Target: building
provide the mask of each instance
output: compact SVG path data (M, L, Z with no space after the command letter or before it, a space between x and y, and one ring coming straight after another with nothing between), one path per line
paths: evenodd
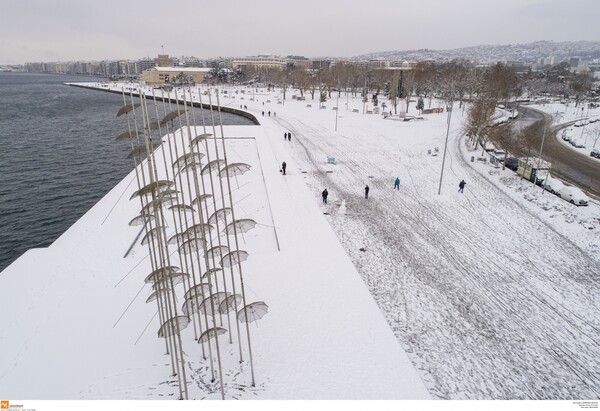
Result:
M277 69L282 70L286 67L287 63L287 59L279 56L271 55L260 55L256 56L252 56L232 60L232 70L240 69L245 70L250 69L254 70L273 69Z
M203 82L205 77L211 70L210 68L190 67L155 67L143 72L140 78L142 82L148 85L156 85L178 83L190 84L189 83L199 84Z

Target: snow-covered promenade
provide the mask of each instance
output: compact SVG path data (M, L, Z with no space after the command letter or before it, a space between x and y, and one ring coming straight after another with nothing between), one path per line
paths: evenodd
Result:
M441 196L437 194L446 132L446 114L431 114L410 123L363 112L361 99L335 93L320 110L318 101L291 99L296 90L288 90L285 101L280 91L230 89L220 95L221 105L249 112L259 120L260 126L226 127L224 132L231 156L252 165L252 172L239 177L234 197L242 212L263 225L246 235L246 281L254 299L268 301L270 312L252 327L258 386L249 388L247 366L230 364L227 390L229 398L251 399L599 399L600 378L599 312L600 212L597 203L579 209L517 178L512 172L469 160L481 151L470 152L461 131L463 110L454 106ZM126 258L122 258L140 230L126 224L139 210L129 198L135 189L131 174L48 249L30 251L0 274L0 288L11 291L0 302L0 309L9 319L0 336L0 384L9 396L34 398L171 398L177 390L169 384L169 369L155 333L157 320L144 332L156 309L144 303L149 289L136 296L149 269L142 263L147 250L138 243ZM206 381L206 371L193 344L185 345L192 378L191 398L218 398L215 387ZM322 204L321 191L329 189L328 205ZM467 181L465 193L457 193L459 180ZM278 171L283 161L288 164L285 177ZM392 188L396 176L402 180L399 190ZM193 332L187 328L183 334L193 343ZM121 322L114 323L133 300ZM363 193L366 184L370 187L368 200Z

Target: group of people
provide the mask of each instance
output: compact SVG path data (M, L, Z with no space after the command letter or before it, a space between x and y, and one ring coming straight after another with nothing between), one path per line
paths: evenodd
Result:
M271 116L271 111L268 111L268 116ZM262 111L262 116L263 116L265 115L265 111ZM274 114L274 117L276 117L276 112L272 113Z
M284 140L291 141L292 136L291 133L292 132L287 132L285 133L284 134Z
M323 204L327 204L328 193L329 194L327 189L325 189L321 192L322 196ZM395 189L399 190L401 181L399 177L397 177L394 182L394 189ZM466 185L466 183L463 179L459 184L459 192L462 193L464 192L464 188ZM366 185L364 189L365 197L365 199L368 199L368 197L370 189L368 185ZM285 168L283 168L284 172L285 175ZM283 164L285 165L285 161Z

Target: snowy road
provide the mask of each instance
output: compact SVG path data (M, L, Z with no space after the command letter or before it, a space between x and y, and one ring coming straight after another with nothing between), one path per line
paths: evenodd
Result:
M328 188L330 202L323 210L388 321L434 396L446 399L575 399L600 397L599 286L600 264L566 238L505 194L466 161L459 130L461 118L453 120L448 150L442 195L437 195L442 158L427 155L427 150L437 146L443 149L446 127L429 127L424 135L418 124L398 122L394 133L368 131L342 125L337 133L314 122L297 117L273 119L293 134L293 141L272 141L275 150L288 150L288 174L304 176L319 202L321 189ZM457 193L457 185L462 178L468 183L464 194ZM327 154L337 157L338 165L325 164ZM397 175L402 180L399 192L391 187ZM369 200L364 199L364 184L370 185ZM347 209L345 213L337 212L343 200ZM432 120L445 124L445 115ZM444 130L441 135L432 135L431 130Z

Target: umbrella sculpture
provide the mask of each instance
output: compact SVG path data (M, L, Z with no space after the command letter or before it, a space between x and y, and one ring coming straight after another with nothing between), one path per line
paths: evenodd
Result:
M167 267L162 267L157 269L153 271L145 278L144 282L147 283L153 283L157 281L158 279L167 275L173 274L179 271L180 268L176 266L165 266Z
M230 215L231 215L232 211L230 207L224 207L222 208L217 210L208 218L208 222L212 224L216 224L217 221L225 221L226 218Z
M122 115L127 113L133 110L141 105L141 103L131 103L123 106L119 109L116 116L119 117Z
M227 246L221 245L216 245L218 246L214 246L207 250L207 254L209 258L217 259L220 260L229 250Z
M186 316L176 316L176 317L166 320L161 326L158 332L158 337L164 338L175 334L179 331L186 328L190 322L190 318Z
M127 158L132 159L137 156L144 156L145 158L146 152L146 146L144 143L133 148L129 153L127 157Z
M223 256L221 260L221 267L230 267L236 264L240 263L244 261L248 258L249 254L245 251L241 250L236 250L228 253Z
M138 226L146 224L149 221L154 218L154 214L147 214L143 215L140 215L135 217L129 222L129 226Z
M170 205L169 210L175 210L181 213L190 212L194 213L196 210L191 206L184 204L175 204L171 206Z
M219 305L219 313L224 314L225 314L230 311L235 310L237 306L241 304L243 300L241 295L239 294L232 294L222 301Z
M188 153L181 156L174 162L172 166L175 168L180 168L188 164L199 161L205 156L203 153L193 152L189 153Z
M192 139L190 146L191 147L203 140L207 139L208 137L212 136L212 134L208 134L204 133L206 134L201 134Z
M237 232L238 233L246 233L255 227L257 223L251 219L239 219L227 225L224 231L229 235L233 235Z
M169 187L175 183L167 180L159 180L154 182L150 183L136 191L131 195L130 200L136 197L145 195L160 191Z
M199 312L209 314L207 315L215 316L218 312L219 304L228 297L231 293L221 292L217 292L207 297L199 304L198 308ZM214 306L214 311L212 310Z
M212 274L215 274L223 270L220 268L209 268L208 271L202 274L201 278L205 278Z
M190 253L198 251L198 252L202 252L204 241L202 238L193 238L184 242L183 242L179 248L179 251L184 254L190 254Z
M155 207L159 208L163 206L169 206L178 203L178 198L170 195L161 194L157 199L150 201L141 209L140 214L144 215L151 214L151 210L154 210Z
M208 283L201 283L192 287L185 293L184 298L185 300L189 299L194 298L197 296L201 296L210 294L210 291L212 287L212 285Z
M117 141L123 140L129 138L134 137L136 134L134 130L128 130L130 131L126 131L118 135L115 139Z
M199 194L192 202L192 204L195 204L202 208L202 202L206 202L208 199L213 197L212 194Z
M164 125L178 117L181 113L179 111L175 110L165 115L160 122L161 125Z
M221 300L227 297L226 295L222 296L218 295L223 293L217 293L207 297L203 298L202 294L197 294L190 295L186 298L182 308L183 312L187 315L190 315L198 311L214 316L212 313L212 306L213 302L217 311ZM209 293L210 289L209 287L202 287L201 291L206 291L205 295ZM212 296L212 302L210 301ZM203 283L207 285L207 283Z
M219 166L226 164L225 160L220 159L216 159L216 160L211 161L205 165L201 172L201 174L211 173L212 171L217 170L221 167Z
M232 163L222 168L218 173L219 177L225 177L229 176L230 177L244 174L251 169L250 165L243 163Z
M257 302L254 302L247 305L238 311L237 315L240 322L246 322L250 323L255 321L261 318L268 313L268 305L261 301Z
M223 334L224 334L228 331L224 328L220 327L214 327L202 333L198 340L198 343L202 343L207 342L211 339Z
M148 244L150 241L154 240L158 240L159 236L160 236L159 231L166 227L163 226L158 226L154 228L153 228L147 232L145 236L143 238L141 244L144 245Z
M213 228L214 230L214 227L210 224L205 224L199 223L194 225L193 225L186 230L185 233L191 238L201 238L210 237L210 233Z
M152 288L153 290L160 289L170 289L182 283L185 278L189 278L191 276L186 273L175 273L173 274L158 278L158 280L153 284Z

